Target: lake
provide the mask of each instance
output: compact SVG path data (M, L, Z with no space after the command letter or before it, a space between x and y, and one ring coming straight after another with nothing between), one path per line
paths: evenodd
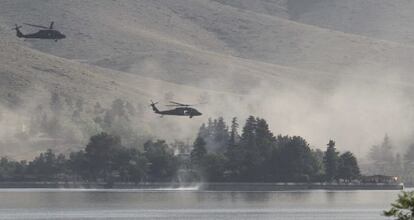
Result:
M170 189L150 190L114 190L52 189L0 189L0 219L120 219L124 220L133 219L192 219L237 220L241 219L304 220L371 220L388 219L381 216L381 211L388 208L390 203L396 199L399 191L326 191L320 190L306 191L272 192L214 192L198 191L193 188L183 188L175 190Z

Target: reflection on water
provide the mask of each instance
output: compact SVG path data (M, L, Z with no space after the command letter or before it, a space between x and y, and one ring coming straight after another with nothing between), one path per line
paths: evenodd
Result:
M399 191L308 191L286 192L202 192L190 189L171 190L167 189L151 190L92 190L72 189L68 190L56 189L6 189L0 191L0 219L221 219L225 220L240 219L281 219L285 220L296 219L313 219L317 220L330 219L353 219L368 220L387 219L380 216L382 210L387 209L390 203L395 200Z

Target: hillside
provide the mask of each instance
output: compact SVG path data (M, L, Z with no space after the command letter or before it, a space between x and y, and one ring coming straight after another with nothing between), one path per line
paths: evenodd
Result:
M278 17L328 29L364 36L376 39L380 39L397 42L403 44L413 44L414 40L413 24L414 18L412 12L414 8L414 3L410 1L400 0L391 1L383 0L367 0L363 1L357 0L263 0L256 1L240 0L215 0L221 3L235 7L240 9L253 11L257 13Z
M309 70L350 74L353 70L352 66L377 66L381 67L397 66L404 71L405 77L410 77L409 73L413 66L410 58L414 55L413 48L405 45L342 33L290 21L279 17L237 8L214 1L100 1L99 3L91 1L40 1L21 0L5 2L0 10L4 25L35 20L42 24L47 24L53 19L56 23L56 27L68 34L69 38L60 44L49 46L44 42L35 41L30 43L32 47L57 56L78 60L114 69L180 83L192 84L199 79L212 78L222 75L225 68L218 68L215 62L205 62L204 52L210 52L275 64ZM44 10L48 10L48 16L39 16Z
M357 149L362 153L388 133L399 145L411 142L413 115L413 67L414 47L404 41L377 35L372 31L346 30L356 24L361 25L365 22L339 23L348 19L334 20L335 13L351 16L341 1L335 1L265 0L254 1L240 0L186 0L168 1L164 0L82 1L3 0L0 9L0 74L0 97L3 115L0 127L4 146L14 142L17 146L13 155L30 156L31 152L43 150L48 146L34 142L29 145L15 134L20 132L32 118L32 111L49 105L55 94L64 99L82 100L85 105L80 114L81 122L73 123L73 114L79 115L78 109L73 109L71 101L66 102L63 113L48 112L51 118L58 118L74 136L71 141L56 147L65 151L82 146L90 134L107 129L113 132L121 132L129 126L133 128L134 133L165 138L169 140L193 138L197 127L210 117L225 116L227 120L236 115L242 120L250 114L266 118L275 132L303 136L320 148L332 137L346 149ZM193 103L208 100L208 105L200 107L204 115L199 119L164 118L159 120L147 106L150 99L163 101L172 100ZM39 40L25 40L16 38L12 28L14 24L31 23L46 25L53 20L56 28L67 35L67 39L58 42ZM96 118L101 119L105 116L93 113L97 102L108 110L118 97L133 107L140 113L117 123L120 127L105 128ZM378 0L378 7L389 12L388 16L400 19L391 9L405 6L401 0L393 4ZM368 14L364 12L372 1L361 3L361 14ZM358 6L357 1L348 0L350 10ZM24 25L22 32L27 33L37 31ZM59 140L63 134L52 137L47 133L49 140ZM29 138L46 135L41 132ZM392 25L383 31L392 31Z
M138 113L125 124L126 127L132 126L133 131L146 135L152 134L158 131L166 132L178 121L173 119L164 120L162 125L147 123L157 117L147 110L147 105L150 99L162 99L162 96L170 91L174 91L179 97L187 97L187 94L193 94L197 97L206 93L215 95L216 93L159 81L151 79L113 71L78 63L39 52L20 46L14 42L0 40L1 51L0 58L2 66L0 72L0 98L2 105L0 105L0 132L2 147L1 152L8 155L24 158L40 151L45 150L49 147L60 151L81 148L90 135L103 129L92 118L98 116L93 113L93 107L96 103L100 103L102 107L109 107L114 100L120 98L132 104ZM185 133L180 137L185 137L191 129L199 125L200 121L195 119L192 123L183 124L183 126L175 126L176 131ZM60 112L51 112L53 94L58 94ZM63 133L51 131L48 126L56 119ZM41 123L48 123L46 128L38 129ZM46 114L47 119L40 118L41 122L37 123L37 117L45 117ZM79 115L74 119L75 111ZM173 134L180 138L179 133Z
M350 33L357 34L373 38L382 39L412 45L414 44L414 17L412 13L414 9L414 4L412 1L398 0L391 1L383 0L365 0L367 1L351 0L344 1L336 0L317 0L312 7L302 11L295 16L295 20L309 24Z

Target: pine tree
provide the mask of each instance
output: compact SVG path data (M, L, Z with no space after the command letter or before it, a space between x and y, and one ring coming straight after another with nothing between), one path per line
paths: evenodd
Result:
M193 165L200 166L202 163L202 161L207 153L206 147L206 143L202 137L197 137L193 145L193 149L191 153L191 161Z
M272 149L272 145L274 141L274 136L272 132L271 132L267 123L264 119L261 119L257 118L257 123L256 132L256 143L257 145L259 150L263 156L266 156L270 154Z
M239 136L238 131L239 125L237 121L237 119L235 116L232 120L230 133L229 146L235 146L239 140L240 137Z
M271 156L272 156L273 146L275 142L275 139L273 133L271 132L267 123L264 119L257 118L256 121L257 121L256 134L256 142L258 154L257 161L260 164L256 172L258 180L260 181L264 181L270 173L272 168L270 164Z
M396 175L393 171L392 169L394 161L394 155L392 151L393 146L388 135L385 135L383 142L379 145L374 145L370 150L369 154L370 160L371 158L373 162L375 167L374 171L376 174L391 175Z
M238 129L239 125L235 116L232 120L230 135L228 145L226 150L225 155L228 160L226 166L229 172L229 176L230 180L234 181L238 180L241 171L240 170L243 161L241 147L240 149L239 143L240 137L238 133Z
M324 160L325 170L325 176L327 181L332 181L337 178L338 160L338 153L336 150L335 146L335 142L332 140L331 139L327 145L328 146L326 151L325 154Z
M208 130L204 122L200 127L199 129L198 136L198 137L202 137L204 139L208 137Z
M256 119L252 116L250 116L246 121L244 128L243 126L243 131L241 136L241 140L246 148L249 149L255 149L256 147L256 140L255 136L257 124Z
M229 137L229 133L228 128L225 122L224 121L223 117L219 117L216 122L215 125L214 132L214 136L211 145L215 146L214 149L215 152L224 152L228 143Z
M259 165L259 160L260 154L257 149L256 138L256 133L257 123L256 119L251 115L246 121L245 125L242 132L240 146L241 146L243 162L241 165L241 174L246 181L254 181L257 176L256 170L257 171Z

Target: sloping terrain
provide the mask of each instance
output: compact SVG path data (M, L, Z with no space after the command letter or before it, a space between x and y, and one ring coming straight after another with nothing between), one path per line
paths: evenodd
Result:
M414 30L413 32L414 18L412 12L414 8L414 4L412 1L400 0L391 1L383 0L367 0L363 1L357 0L263 0L256 1L240 0L217 0L218 2L238 8L272 16L283 18L324 28L343 32L353 34L365 36L372 38L398 42L404 44L413 44L414 40Z
M312 7L301 11L295 18L295 20L309 24L350 33L357 34L379 39L383 39L411 45L414 45L414 17L412 12L414 9L414 2L410 1L400 0L389 1L385 0L365 0L367 1L351 0L344 1L338 0L317 0Z
M274 0L210 0L143 0L55 1L31 0L3 0L0 4L0 96L2 105L1 136L14 140L3 142L3 146L21 140L20 136L15 137L16 130L24 130L32 112L42 106L49 106L54 93L84 102L86 110L81 112L82 123L67 122L79 140L61 146L66 150L81 146L89 134L103 130L92 113L97 102L108 108L115 99L121 98L141 110L139 114L128 119L135 132L169 139L194 137L197 126L209 117L224 116L228 119L233 116L243 118L251 114L266 118L276 133L301 135L310 140L312 144L323 147L329 138L334 138L347 149L363 149L380 140L386 132L400 143L409 142L413 131L413 78L411 71L413 67L414 47L402 40L377 36L375 30L364 32L364 21L369 26L377 11L368 19L362 16L374 1ZM164 118L159 120L147 106L150 99L165 101L169 99L194 103L208 100L208 105L200 107L204 115L199 119ZM46 25L51 21L55 21L55 28L67 35L67 39L59 41L17 39L12 29L14 24L31 23ZM397 24L400 19L395 12L406 4L399 0L392 3L377 0L379 13L385 9ZM13 155L32 155L25 141ZM349 22L345 17L334 18L336 12L362 21ZM59 115L62 121L73 120L72 109L63 116ZM350 15L356 6L361 6L361 17ZM35 33L36 29L23 26L22 33ZM376 29L391 32L393 25L383 30L380 26ZM45 145L34 151L47 149ZM36 142L29 147L39 146Z
M279 17L237 8L214 1L190 1L186 0L172 1L102 1L98 3L94 1L40 1L21 0L2 3L1 14L4 25L32 21L43 24L47 24L54 19L57 28L68 34L69 38L59 44L53 45L43 41L29 41L32 47L58 56L87 62L114 69L180 83L193 83L202 78L213 79L226 72L224 68L218 68L217 62L205 62L205 51L247 59L309 70L342 73L352 72L352 65L397 66L408 74L413 67L410 57L414 56L413 48L405 45L352 35L293 22ZM47 15L38 16L47 10ZM33 31L26 28L25 32Z
M37 52L20 46L14 42L0 40L1 51L0 56L1 63L0 78L0 97L1 103L0 108L1 118L0 134L3 147L0 151L4 154L26 158L36 152L44 150L48 147L55 148L59 151L68 150L74 147L80 148L92 133L100 131L93 128L97 125L92 121L91 107L99 102L103 106L107 106L116 99L121 98L130 102L135 106L147 105L151 98L159 98L159 93L163 94L169 91L175 91L183 97L187 94L202 94L206 91L180 86L151 79L134 76L124 73L119 73L74 62ZM81 100L85 109L80 112L79 121L74 121L71 114L73 110L66 104L61 113L45 111L40 112L50 118L59 120L62 128L65 132L69 130L73 131L74 140L69 140L68 133L54 136L43 131L32 130L39 125L34 122L36 115L40 115L39 108L46 109L51 103L51 94L57 94L65 99L65 103L70 103ZM155 117L151 113L146 111L131 120L131 124L144 124ZM152 133L163 126L140 126L139 130L144 134ZM81 127L91 123L90 128ZM168 129L165 124L164 130Z

